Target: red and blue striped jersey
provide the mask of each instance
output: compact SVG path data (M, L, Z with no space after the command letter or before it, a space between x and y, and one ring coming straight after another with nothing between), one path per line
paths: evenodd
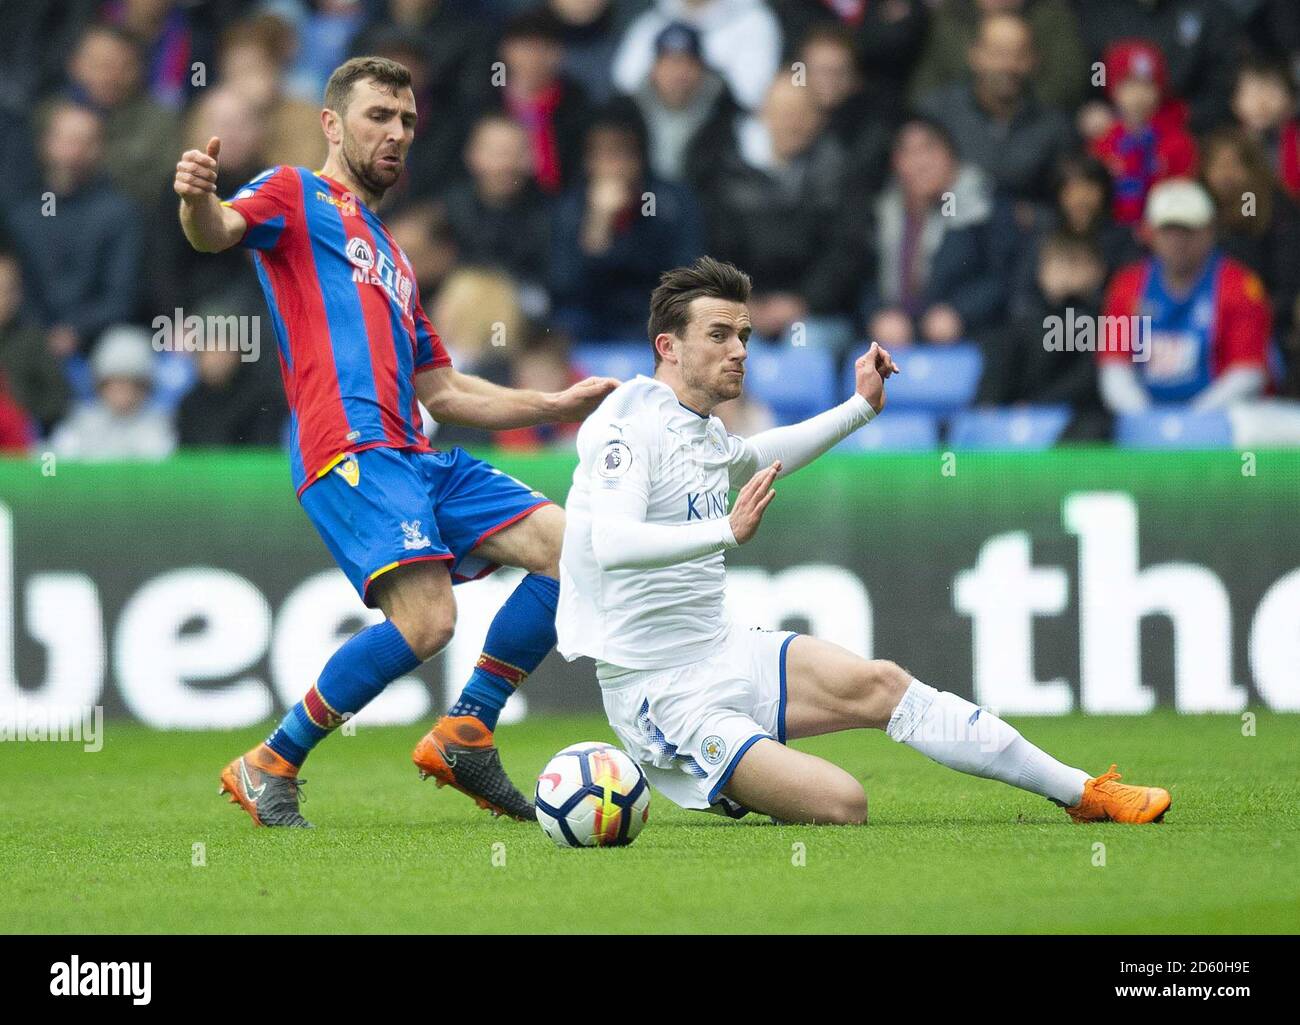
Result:
M295 489L299 495L347 453L374 447L429 450L415 393L414 376L422 370L450 365L451 359L421 306L410 262L375 213L337 182L304 168L281 166L263 172L238 191L228 204L245 218L248 227L240 244L254 251L254 260L272 320L290 413L290 460Z

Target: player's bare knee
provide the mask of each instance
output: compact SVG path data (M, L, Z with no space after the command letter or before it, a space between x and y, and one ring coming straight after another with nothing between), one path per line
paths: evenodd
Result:
M533 557L535 564L529 567L530 571L546 575L555 579L559 579L559 569L565 522L562 513L553 519L558 526L544 532Z
M559 567L559 551L557 547L553 557L546 561L540 562L531 572L550 577L558 581L560 572Z
M440 609L436 609L417 615L393 616L393 621L415 654L421 661L425 661L443 649L450 641L454 633L455 621L454 611L450 612Z
M822 813L824 817L819 820L827 824L844 825L858 825L866 823L868 808L866 793L856 781L850 779L837 786L828 794Z

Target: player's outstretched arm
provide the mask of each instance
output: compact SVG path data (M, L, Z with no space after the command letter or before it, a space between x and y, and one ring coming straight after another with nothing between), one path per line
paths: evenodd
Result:
M247 226L244 217L233 208L223 205L217 197L216 188L220 140L214 136L208 143L205 151L194 149L185 151L178 162L173 188L181 199L179 215L183 232L193 248L201 252L220 252L236 244L243 238Z
M500 386L473 375L463 374L450 366L425 370L416 376L417 396L438 422L494 430L502 430L531 426L548 422L570 422L585 419L620 382L612 378L596 377L587 378L560 392L544 392Z
M677 524L647 523L645 519L647 505L645 493L634 488L623 488L616 478L613 488L597 487L590 492L592 553L602 570L661 568L692 560L743 544L754 536L766 509L775 496L772 484L780 470L780 463L774 463L757 472L740 491L728 517Z
M757 468L779 460L783 467L782 476L789 474L813 461L855 430L870 422L885 405L884 380L899 370L889 353L875 342L856 362L856 392L850 399L800 423L771 429L744 440L730 469L733 482L747 478Z

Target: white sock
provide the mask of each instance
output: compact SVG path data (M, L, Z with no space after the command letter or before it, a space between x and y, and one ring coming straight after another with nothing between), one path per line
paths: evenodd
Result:
M891 716L886 731L890 737L955 770L1003 782L1047 798L1067 807L1079 803L1088 774L1063 764L1024 739L1018 731L994 715L949 692L940 692L914 678Z

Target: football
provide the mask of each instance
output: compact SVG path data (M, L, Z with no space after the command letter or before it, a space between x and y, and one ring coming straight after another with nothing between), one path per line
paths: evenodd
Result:
M650 792L646 777L634 760L618 748L602 742L583 742L566 747L552 758L538 778L535 797L536 815L542 830L560 847L619 846L631 844L649 817Z

